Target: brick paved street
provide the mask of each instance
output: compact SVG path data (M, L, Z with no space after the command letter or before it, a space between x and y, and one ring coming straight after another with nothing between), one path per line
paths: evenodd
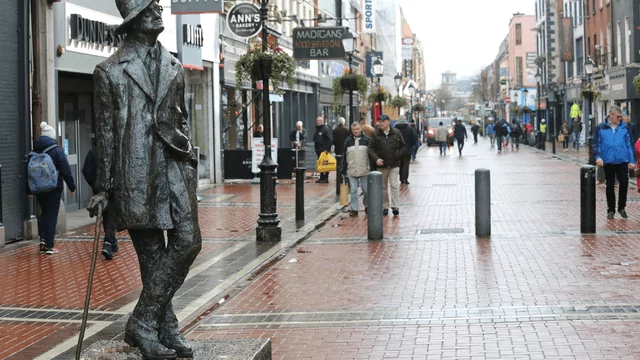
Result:
M259 211L259 186L245 183L218 186L202 191L199 215L203 238L203 249L192 268L187 280L174 299L174 307L182 325L187 326L221 299L225 298L236 283L241 282L300 239L318 224L335 212L335 187L308 182L306 186L306 224L295 224L295 188L291 182L283 181L278 187L278 209L283 230L283 242L277 243L256 244L255 229ZM55 243L61 254L53 256L39 255L36 242L25 242L8 246L0 251L0 269L5 275L0 278L0 347L0 359L72 359L78 335L92 250L93 226L86 226L59 236ZM120 251L112 262L99 259L96 270L85 347L99 340L121 338L127 316L133 308L141 290L138 262L132 244L126 232L119 233Z
M385 217L385 241L367 242L365 213L354 219L343 213L331 219L307 239L210 314L188 336L193 339L255 337L272 337L275 359L631 359L640 358L640 197L631 189L628 220L607 220L604 187L598 187L597 236L580 235L579 166L524 146L518 154L508 151L500 155L488 150L488 142L481 140L479 145L468 144L461 159L456 154L440 157L436 148L422 149L411 171L410 186L402 188L401 217ZM474 225L474 169L482 167L491 169L492 195L492 238L476 239Z

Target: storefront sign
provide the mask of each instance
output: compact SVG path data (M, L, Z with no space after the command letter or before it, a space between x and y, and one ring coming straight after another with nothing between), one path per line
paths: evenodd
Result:
M364 7L364 14L362 28L362 33L375 33L375 22L376 18L375 9L375 5L374 5L377 0L365 0Z
M370 78L374 78L375 76L373 73L373 69L372 65L375 60L380 59L382 62L383 58L383 52L379 51L368 51L366 54L366 72L365 76Z
M563 62L572 62L575 60L574 53L574 43L573 22L573 18L569 17L563 17L561 24L561 36L562 36L560 45L561 51L561 58Z
M535 75L537 71L537 66L535 62L536 58L536 53L534 52L529 52L527 53L526 54L526 83L531 84L535 84L536 82Z
M298 60L331 59L343 59L346 54L341 40L347 36L351 36L346 28L340 27L316 27L312 28L293 28L293 57Z
M179 15L176 17L178 33L178 41L177 46L179 59L185 68L196 70L204 70L202 58L203 34L203 30L201 26L200 15Z
M242 38L250 38L255 36L260 33L262 26L260 10L257 6L251 3L244 2L242 3L238 3L231 8L227 16L227 25L230 31L236 36Z
M412 60L403 60L404 67L404 71L405 77L411 78L413 75L413 67Z
M116 35L115 30L119 25L109 25L102 22L87 19L78 14L71 14L70 19L70 39L72 40L85 42L89 44L113 47L118 47L120 43L124 40L124 35Z
M413 46L415 41L414 39L409 37L406 37L402 39L402 43L401 56L402 60L408 60L412 59L413 51Z
M263 141L263 138L253 138L252 164L252 173L259 173L260 171L258 166L262 161L264 157L264 153L265 149ZM271 155L274 162L278 162L278 138L271 138Z
M171 0L171 14L189 14L212 13L223 13L224 1L222 0Z

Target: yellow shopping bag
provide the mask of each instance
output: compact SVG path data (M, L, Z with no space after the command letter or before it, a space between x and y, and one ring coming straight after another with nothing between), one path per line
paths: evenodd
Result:
M343 182L340 186L340 206L348 206L349 204L349 187L347 183Z
M337 162L335 158L328 152L324 152L319 156L316 167L318 172L321 173L332 171L336 171L337 166Z

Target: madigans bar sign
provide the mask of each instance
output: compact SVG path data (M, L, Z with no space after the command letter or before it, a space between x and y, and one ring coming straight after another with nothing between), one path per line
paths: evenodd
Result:
M125 35L116 35L115 30L118 25L110 25L97 21L86 19L77 14L70 14L70 29L71 27L70 39L78 41L83 41L88 43L112 47L118 47L120 43L124 40Z

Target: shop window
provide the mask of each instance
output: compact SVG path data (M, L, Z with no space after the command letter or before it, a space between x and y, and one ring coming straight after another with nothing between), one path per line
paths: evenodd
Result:
M211 99L209 94L211 70L206 67L204 71L194 70L185 70L185 103L187 108L191 139L193 146L197 147L199 151L199 160L198 173L199 179L210 179L211 173L212 160L209 155L213 145L212 139L210 137L210 128L212 121L212 115L210 111Z

